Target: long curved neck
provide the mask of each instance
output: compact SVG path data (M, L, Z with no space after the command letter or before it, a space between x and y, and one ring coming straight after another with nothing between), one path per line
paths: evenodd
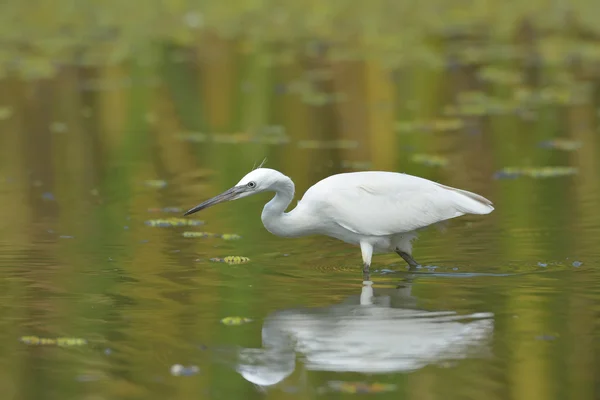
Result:
M308 216L300 216L298 207L287 213L284 212L290 204L294 196L295 188L293 181L286 177L286 179L279 182L274 190L276 195L264 206L261 217L262 221L266 229L274 235L285 237L296 237L305 235L310 233L311 229Z

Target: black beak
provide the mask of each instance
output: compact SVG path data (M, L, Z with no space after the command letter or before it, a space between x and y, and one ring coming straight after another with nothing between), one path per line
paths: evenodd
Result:
M235 200L239 195L245 191L245 186L235 186L220 194L194 207L186 212L184 216L190 215L204 209L225 201Z

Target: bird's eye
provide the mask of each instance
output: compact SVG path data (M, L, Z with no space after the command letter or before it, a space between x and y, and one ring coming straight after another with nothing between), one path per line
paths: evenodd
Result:
M247 186L251 188L252 188L256 187L256 183L252 181L248 183Z

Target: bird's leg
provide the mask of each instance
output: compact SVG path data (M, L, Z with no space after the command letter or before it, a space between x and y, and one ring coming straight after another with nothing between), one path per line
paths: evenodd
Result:
M408 253L399 250L395 251L407 262L409 266L409 270L412 271L416 269L419 265Z
M363 267L363 281L370 281L370 273L369 269L370 265L365 263Z
M370 243L364 242L360 242L361 252L363 260L363 272L364 276L368 278L369 276L369 270L371 262L373 251L373 247ZM370 279L366 279L364 280L368 280Z
M370 265L366 263L364 263L363 266L363 273L369 273L369 271Z

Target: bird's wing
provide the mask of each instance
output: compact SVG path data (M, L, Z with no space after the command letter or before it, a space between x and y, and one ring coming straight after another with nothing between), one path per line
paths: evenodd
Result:
M467 214L487 214L494 209L488 200L474 193L448 187L424 179L402 176L408 178L395 181L372 179L328 191L326 199L322 201L325 214L333 222L357 234L373 236L381 236L413 231L441 221Z

